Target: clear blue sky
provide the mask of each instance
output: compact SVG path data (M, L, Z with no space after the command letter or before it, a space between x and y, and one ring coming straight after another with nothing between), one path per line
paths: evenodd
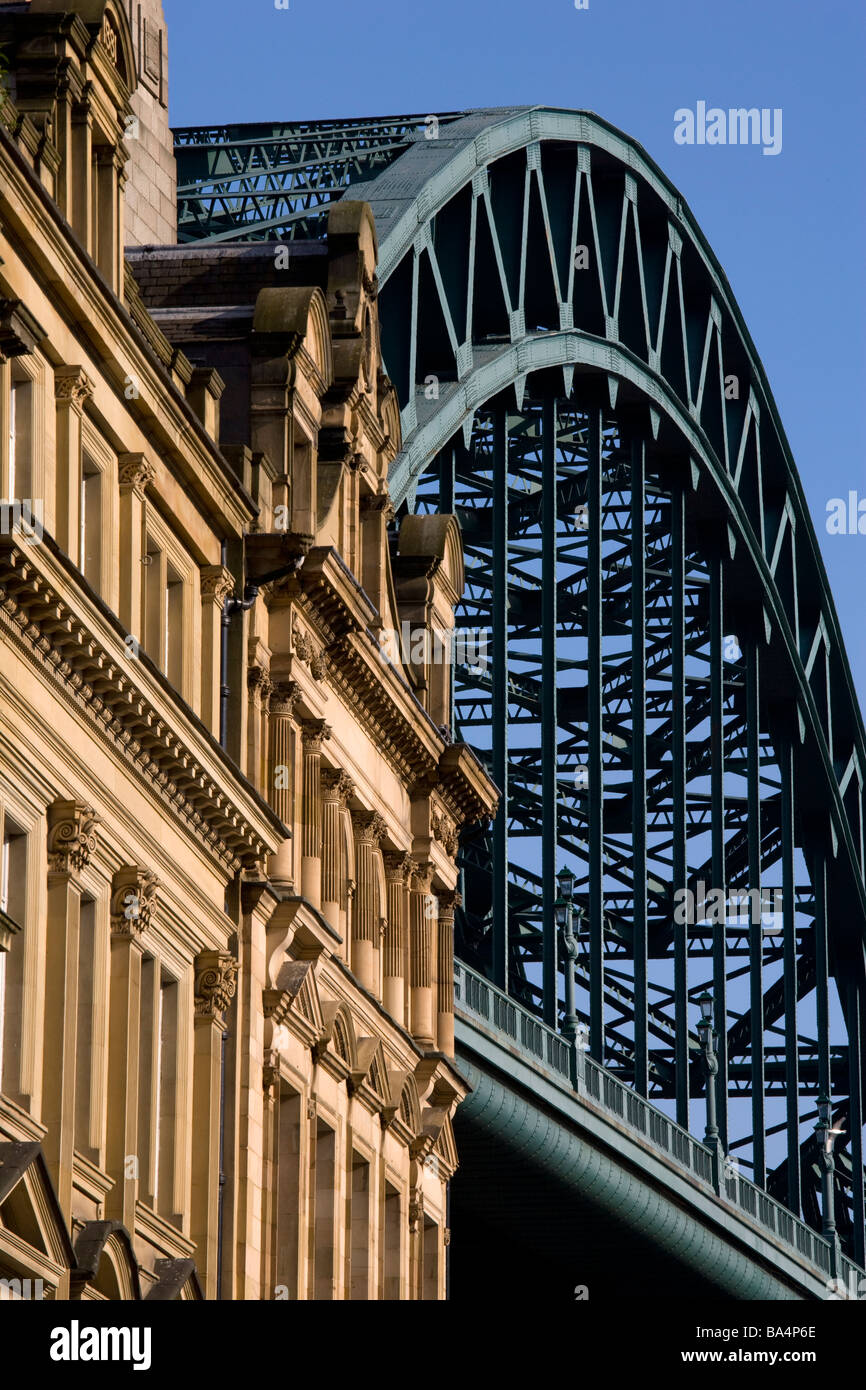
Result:
M763 361L801 474L825 559L862 705L866 708L866 536L826 534L827 501L853 490L866 502L866 430L863 403L866 374L866 200L864 186L866 7L862 0L593 0L580 12L571 0L295 0L279 11L271 0L164 0L168 27L172 124L433 112L479 106L540 103L594 110L639 140L683 193L724 267ZM783 151L771 158L756 147L679 146L673 141L674 111L702 100L709 106L783 109Z

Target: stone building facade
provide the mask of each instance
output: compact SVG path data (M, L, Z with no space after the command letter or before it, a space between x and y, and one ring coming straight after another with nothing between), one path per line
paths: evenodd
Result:
M365 204L336 203L324 239L301 247L153 248L139 217L163 136L164 90L141 82L141 14L162 33L160 5L125 6L114 0L0 5L5 90L0 108L0 1297L37 1286L48 1299L441 1299L445 1293L448 1182L456 1166L451 1117L466 1088L453 1063L453 930L460 828L494 812L496 792L469 750L451 742L448 636L464 580L460 532L454 517L393 517L386 476L401 439L395 394L380 365L376 303L376 230ZM430 638L404 650L390 638L404 624ZM158 136L131 156L150 109ZM125 236L131 193L138 189L137 234Z

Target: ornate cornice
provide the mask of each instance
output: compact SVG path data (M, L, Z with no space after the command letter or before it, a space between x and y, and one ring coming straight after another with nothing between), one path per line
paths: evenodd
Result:
M33 352L37 345L46 335L44 330L21 300L0 298L0 360L29 354Z
M314 680L321 681L325 678L328 667L328 659L324 651L316 645L308 633L304 631L295 619L292 625L292 639L293 653L300 661L309 666L310 672Z
M237 960L230 953L209 949L198 954L195 959L194 1007L196 1017L219 1022L235 994L239 966Z
M135 663L109 652L72 610L59 590L46 581L28 548L19 544L15 536L0 536L0 619L31 661L43 667L74 706L85 714L100 737L123 757L207 848L229 869L257 869L273 851L231 795L224 791L131 678Z
M446 853L452 858L456 855L459 845L459 835L455 823L445 811L440 811L434 806L431 815L431 823L434 839L441 844Z
M110 905L111 929L113 935L123 937L138 938L151 927L156 895L159 882L155 874L136 865L126 865L113 874Z
M59 799L49 805L47 813L48 821L47 850L49 872L77 876L87 865L91 855L96 849L96 828L101 821L92 808L82 801Z

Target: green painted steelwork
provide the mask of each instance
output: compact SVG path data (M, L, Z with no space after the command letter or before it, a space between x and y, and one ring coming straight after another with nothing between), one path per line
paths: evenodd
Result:
M455 733L475 745L503 791L493 830L464 837L459 952L520 1005L552 1024L561 1014L551 868L565 862L574 869L586 926L575 976L592 1059L693 1128L701 1124L706 1084L694 1027L697 996L711 984L719 1035L719 1124L725 1147L800 1218L821 1227L811 1099L826 1087L844 1130L836 1176L842 1245L864 1263L862 1033L866 1008L866 736L814 528L763 368L724 275L682 197L640 147L591 113L525 107L451 115L437 129L408 117L361 123L354 152L349 122L304 128L301 155L269 149L260 162L300 181L280 214L281 187L253 186L248 164L234 175L213 150L188 191L197 198L206 179L220 180L218 213L185 208L182 235L284 236L315 232L317 143L325 197L350 193L371 202L379 235L380 322L386 366L400 393L404 443L390 474L392 496L403 508L456 510L464 531L468 583L459 623L490 633L490 666L455 670ZM703 884L727 895L778 886L783 902L779 930L767 932L763 920L676 920L678 896ZM225 140L235 164L263 133L236 127Z

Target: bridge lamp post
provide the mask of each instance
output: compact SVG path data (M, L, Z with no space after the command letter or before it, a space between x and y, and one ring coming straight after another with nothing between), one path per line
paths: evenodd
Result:
M841 1253L835 1219L835 1188L834 1177L835 1169L834 1146L836 1138L844 1131L833 1126L832 1103L826 1093L817 1098L818 1120L815 1127L815 1133L818 1143L822 1185L822 1234L830 1245L831 1275L835 1279L838 1274Z
M720 1191L722 1163L720 1136L717 1121L716 1079L718 1074L718 1060L715 1049L717 1034L714 1027L714 1005L712 996L706 991L697 999L701 1015L697 1027L707 1075L706 1084L706 1123L705 1142L712 1152L713 1182L716 1192Z
M575 964L578 954L578 945L573 928L573 916L574 906L573 899L574 875L570 869L562 868L556 876L559 890L554 906L555 921L562 934L565 958L564 962L565 1008L562 1029L563 1035L572 1040L576 1039L578 1028L578 1018L575 1007Z

